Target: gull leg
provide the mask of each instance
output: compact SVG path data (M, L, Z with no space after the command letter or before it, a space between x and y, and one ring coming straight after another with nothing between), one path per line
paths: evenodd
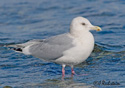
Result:
M71 74L72 78L74 75L79 76L85 76L89 74L87 74L77 75L74 70L73 68L73 64L71 67L72 76Z
M73 68L73 64L71 67L72 76L73 75L75 75L75 72Z
M84 76L89 74L87 74L77 75L74 70L73 67L73 65L71 65L71 69L72 75L71 74L72 78L74 75L79 76Z
M65 66L67 66L63 64L62 67L62 78L66 77L65 76Z

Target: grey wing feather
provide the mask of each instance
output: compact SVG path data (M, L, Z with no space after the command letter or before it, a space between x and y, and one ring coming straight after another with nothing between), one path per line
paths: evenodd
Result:
M63 34L61 35L55 36L47 39L42 42L39 43L31 46L30 49L31 55L35 56L36 57L41 58L45 60L50 60L48 61L53 60L54 60L62 56L64 51L65 51L70 48L73 47L72 40L74 39L70 38L67 34Z

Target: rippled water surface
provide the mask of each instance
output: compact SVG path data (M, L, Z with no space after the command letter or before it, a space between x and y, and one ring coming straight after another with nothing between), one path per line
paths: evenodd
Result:
M123 0L1 0L0 3L0 88L8 86L15 88L125 88L125 1ZM68 32L69 26L72 19L77 16L82 16L88 18L92 23L92 24L100 26L104 30L100 32L91 31L95 37L96 45L95 43L95 48L93 52L86 62L80 64L75 67L76 72L79 76L70 77L70 67L66 67L66 76L64 80L61 79L61 66L57 64L41 61L40 59L14 52L2 46L7 44L22 43L31 39L35 39L48 38L48 37L63 33ZM109 85L105 85L101 82L110 82ZM88 74L86 75L80 75L82 74ZM115 85L112 84L114 81Z

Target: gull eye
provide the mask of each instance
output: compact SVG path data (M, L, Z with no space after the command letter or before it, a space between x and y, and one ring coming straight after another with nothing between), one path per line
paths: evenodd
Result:
M87 25L84 23L82 23L82 25Z

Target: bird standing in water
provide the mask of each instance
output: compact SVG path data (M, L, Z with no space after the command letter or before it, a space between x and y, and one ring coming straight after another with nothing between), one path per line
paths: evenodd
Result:
M7 47L13 47L13 50L20 52L27 55L31 55L38 58L48 61L60 64L62 65L62 75L64 78L65 74L65 67L66 65L71 66L71 70L72 74L75 74L75 71L73 69L74 65L81 63L87 59L91 53L94 47L94 38L90 30L94 30L101 31L101 28L97 26L93 26L89 21L89 20L83 17L77 17L73 19L70 25L70 29L68 33L57 35L46 39L36 40L31 40L25 43L13 45L7 45Z

